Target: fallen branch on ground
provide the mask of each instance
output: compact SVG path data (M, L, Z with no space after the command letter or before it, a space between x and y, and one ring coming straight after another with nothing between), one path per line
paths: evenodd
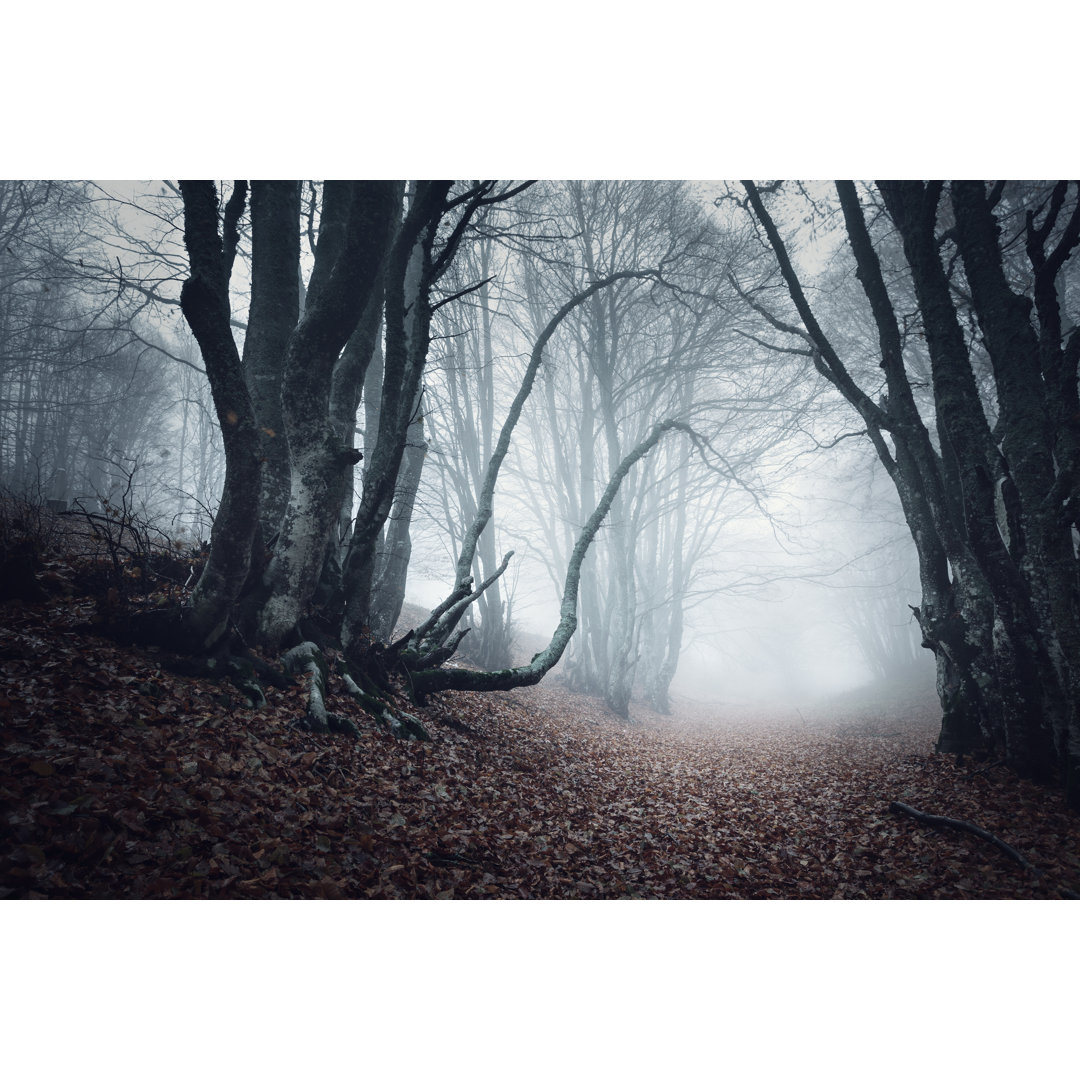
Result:
M891 811L907 814L921 823L936 827L949 827L968 832L992 843L1027 870L1037 875L1042 873L1014 848L991 833L968 822L943 816L925 813L901 802L893 801L889 807Z
M972 777L979 775L997 767L1003 766L1007 764L1006 759L1003 758L982 767L970 773Z

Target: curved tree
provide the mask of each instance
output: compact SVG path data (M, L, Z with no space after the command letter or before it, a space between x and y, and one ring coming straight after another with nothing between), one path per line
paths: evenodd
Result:
M836 183L850 258L877 328L878 362L885 384L883 395L859 382L815 313L776 221L766 205L768 192L745 180L747 206L763 230L800 322L794 325L757 303L774 328L803 339L812 351L817 370L858 412L880 460L895 484L919 557L923 600L916 611L925 646L935 653L943 718L939 749L960 752L990 749L1026 776L1062 779L1070 803L1080 806L1080 594L1075 543L1080 423L1076 389L1080 339L1060 310L1080 236L1080 185L1066 182L1010 186L972 181L878 181L875 194L888 217L873 232L854 183ZM889 224L903 249L900 264L886 264L881 226ZM918 366L929 369L930 411L921 410L912 373ZM910 296L916 311L900 318L897 297Z
M597 505L581 529L568 563L560 609L560 619L547 646L533 657L528 664L499 671L474 671L463 668L423 668L412 673L411 682L414 695L421 701L431 693L447 689L488 691L505 690L537 683L559 661L576 630L578 622L577 608L582 565L592 543L618 495L620 487L634 465L650 452L668 432L680 431L694 438L694 432L682 421L668 420L654 426L648 436L628 453L618 465L608 482Z

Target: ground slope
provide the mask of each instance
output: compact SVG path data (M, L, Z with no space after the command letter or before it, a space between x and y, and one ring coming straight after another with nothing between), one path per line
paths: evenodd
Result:
M169 674L158 652L116 646L75 628L94 611L91 603L59 598L40 604L7 604L0 627L0 895L15 898L1055 898L1080 889L1080 816L1066 810L1058 793L1019 781L997 765L963 764L932 753L937 717L925 703L855 704L761 716L724 706L686 708L674 719L636 710L631 724L614 718L595 702L549 686L497 695L447 694L419 714L433 741L405 743L380 729L349 702L336 704L364 730L362 740L298 730L305 688L268 692L268 706L254 711L233 687ZM1033 874L983 839L951 830L936 831L889 810L892 800L977 824L1013 846L1042 873Z

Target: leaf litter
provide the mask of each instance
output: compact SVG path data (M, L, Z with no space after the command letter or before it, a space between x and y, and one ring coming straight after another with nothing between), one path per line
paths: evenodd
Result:
M363 739L313 734L293 725L304 709L304 686L267 691L267 705L257 711L231 686L171 674L155 651L120 647L75 630L90 608L70 598L7 609L0 631L0 896L10 898L663 899L1052 899L1080 891L1080 816L1068 810L1058 792L1020 780L1003 768L932 753L939 716L927 702L757 715L745 709L685 705L671 718L633 707L630 723L616 718L598 702L548 683L507 694L445 694L416 712L432 736L431 743L401 741L378 727L350 702L334 703L363 729ZM997 835L1037 868L1032 874L974 835L927 827L888 809L896 799L929 813L965 820Z

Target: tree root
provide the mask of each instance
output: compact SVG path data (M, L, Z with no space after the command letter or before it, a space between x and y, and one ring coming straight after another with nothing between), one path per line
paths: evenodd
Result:
M326 660L318 646L309 640L285 652L281 660L286 671L293 675L310 674L307 712L303 723L308 730L319 732L340 732L359 739L362 733L350 719L327 710L326 699L328 693L329 671Z
M970 833L992 843L1027 870L1037 876L1041 876L1041 871L1028 861L1014 848L986 830L967 822L957 819L925 813L901 802L892 801L889 808L891 811L905 814L924 824L936 827L949 827Z
M223 648L211 656L181 656L163 659L160 666L181 676L215 680L227 679L245 694L252 708L259 709L267 703L262 688L263 683L283 689L291 686L291 680L284 674L250 652L234 654Z
M392 710L387 702L369 685L369 689L365 689L352 678L344 664L341 664L341 676L347 693L383 727L399 738L418 741L431 741L431 737L419 719L411 714Z

